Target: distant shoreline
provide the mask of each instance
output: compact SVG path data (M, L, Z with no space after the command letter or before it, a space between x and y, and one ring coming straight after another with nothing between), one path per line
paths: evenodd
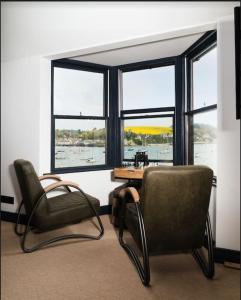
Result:
M105 144L91 144L87 145L83 144L57 144L54 146L69 147L105 147Z

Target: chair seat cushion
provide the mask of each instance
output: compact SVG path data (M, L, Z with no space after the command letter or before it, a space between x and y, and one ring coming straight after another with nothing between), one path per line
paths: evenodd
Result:
M90 207L86 199L81 192L70 192L68 193L62 194L54 197L48 198L46 202L46 214L36 214L36 219L35 226L39 229L45 231L54 228L61 227L68 224L80 222L80 221L94 216L94 213ZM97 212L99 212L100 204L99 200L85 193L89 200L92 204Z

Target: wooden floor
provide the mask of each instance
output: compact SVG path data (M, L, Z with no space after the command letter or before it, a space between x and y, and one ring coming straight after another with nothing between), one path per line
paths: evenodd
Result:
M2 260L1 271L1 300L81 300L89 299L118 300L145 300L149 299L176 300L206 300L210 299L219 300L240 300L240 271L227 268L220 264L216 264L216 274L214 280L207 280L202 273L191 255L183 254L168 256L158 256L150 258L151 274L151 286L147 288L142 285L134 267L126 254L119 245L116 233L109 221L109 216L102 216L105 229L105 236L99 241L65 241L60 244L46 248L30 254L25 254L21 251L18 238L14 233L12 223L2 222L1 231ZM94 232L93 224L89 221L84 223L61 229L61 233L66 232ZM32 242L43 238L43 234L37 234L30 240Z

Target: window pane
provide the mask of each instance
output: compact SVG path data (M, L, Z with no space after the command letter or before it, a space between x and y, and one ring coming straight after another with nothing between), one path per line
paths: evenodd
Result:
M61 115L76 115L103 116L103 73L97 73L84 71L54 67L54 114Z
M199 59L193 63L193 109L196 109L215 104L217 104L217 51L216 47L210 51Z
M124 110L162 107L175 106L175 66L167 66L165 67L161 67L136 71L127 72L123 72L123 108Z
M145 151L149 159L160 160L173 160L173 129L172 118L153 118L151 119L132 119L124 121L124 159L133 159L137 151Z
M72 167L83 166L104 165L106 162L106 137L105 120L66 120L57 119L55 123L55 168Z
M194 164L200 164L209 166L213 171L216 176L217 170L217 110L212 111L198 114L194 115L193 123L194 143Z

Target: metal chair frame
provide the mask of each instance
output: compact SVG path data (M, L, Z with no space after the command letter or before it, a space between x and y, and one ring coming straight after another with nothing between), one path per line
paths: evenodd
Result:
M17 221L15 225L15 233L19 236L21 237L21 246L22 250L26 253L30 253L52 243L67 239L75 239L79 238L86 239L99 240L104 234L104 228L100 218L94 207L91 202L88 198L86 194L79 188L77 187L73 187L75 188L83 195L91 209L97 219L99 227L99 235L95 236L83 234L68 234L55 237L48 240L43 241L34 246L30 248L26 248L26 242L27 234L32 230L33 226L31 226L31 222L36 211L40 203L44 198L47 194L46 192L41 195L39 199L36 200L34 204L31 212L27 219L27 223L23 232L20 232L18 229L20 217L20 214L24 201L22 200L18 209L17 216ZM71 192L70 188L65 184L61 185L61 186L65 187L68 191L69 192ZM55 189L61 187L60 186L56 187L55 187L48 191L49 192L55 190Z
M137 212L139 231L140 231L141 243L142 263L137 254L123 239L124 225L125 214L126 206L126 199L122 198L120 213L119 234L119 242L122 247L127 253L134 264L136 268L142 282L144 286L149 286L150 282L150 273L149 254L147 242L143 217L140 206L140 202L135 202L135 207ZM198 249L192 249L192 254L195 259L202 270L204 274L208 279L212 279L214 275L215 271L214 264L213 245L212 240L212 233L209 215L208 213L206 223L206 228L208 247L208 261L204 258L200 254Z

